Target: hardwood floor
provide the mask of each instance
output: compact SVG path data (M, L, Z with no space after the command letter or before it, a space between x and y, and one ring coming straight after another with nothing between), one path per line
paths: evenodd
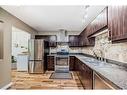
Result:
M46 73L44 74L29 74L26 72L17 72L16 70L12 70L12 83L13 83L11 87L8 89L13 89L22 90L27 89L25 90L32 89L42 89L46 90L47 88L47 90L52 89L56 90L59 89L67 89L65 90L69 89L69 90L73 89L77 90L78 89L83 89L82 84L80 82L80 80L79 80L77 75L76 72L71 72L73 77L73 79L49 79L50 75L51 75L52 71L46 71Z

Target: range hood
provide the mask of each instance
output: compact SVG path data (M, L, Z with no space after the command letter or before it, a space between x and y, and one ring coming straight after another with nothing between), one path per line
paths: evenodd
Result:
M57 42L68 42L68 38L67 31L63 29L60 29L58 34L57 35Z

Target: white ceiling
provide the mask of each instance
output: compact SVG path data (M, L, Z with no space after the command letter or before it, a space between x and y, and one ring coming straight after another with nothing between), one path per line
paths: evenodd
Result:
M85 27L87 25L92 21L105 6L91 6L89 7L87 12L85 12L85 6L0 6L4 9L24 22L38 31L42 32L49 31L58 31L60 29L66 29L68 31L74 31L81 32ZM87 18L85 18L85 16L87 13Z

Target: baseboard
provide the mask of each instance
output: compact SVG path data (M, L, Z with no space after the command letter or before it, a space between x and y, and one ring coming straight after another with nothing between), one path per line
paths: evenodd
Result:
M1 88L1 90L7 90L12 84L12 82L10 82L10 83Z

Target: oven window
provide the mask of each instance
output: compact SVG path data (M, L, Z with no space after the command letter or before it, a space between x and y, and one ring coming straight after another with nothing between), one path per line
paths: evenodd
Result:
M63 58L65 57L61 58L63 57L56 57L56 65L63 66L67 66L68 64L68 58L67 57Z

